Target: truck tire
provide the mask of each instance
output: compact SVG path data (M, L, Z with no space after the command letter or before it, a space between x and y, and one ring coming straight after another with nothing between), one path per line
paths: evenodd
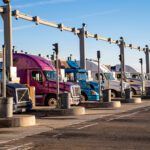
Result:
M136 95L136 90L132 88L131 90L132 94L132 95Z
M46 106L53 106L54 107L55 106L56 108L57 104L57 100L56 95L50 95L48 96L47 97L45 103Z
M87 97L85 93L81 93L80 100L80 102L84 102L88 100Z
M116 98L117 96L116 92L113 90L111 90L111 98Z

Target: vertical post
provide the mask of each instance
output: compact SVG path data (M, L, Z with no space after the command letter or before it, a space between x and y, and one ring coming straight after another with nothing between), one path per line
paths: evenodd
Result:
M142 81L142 97L144 93L144 86L143 73L143 59L141 58L140 57L139 61L141 65L141 69Z
M72 54L70 54L70 60L72 60Z
M84 22L82 25L82 29L81 27L80 32L78 35L80 44L80 66L82 69L86 69L86 65L85 54L85 50L86 52L85 47L85 28L86 24Z
M120 42L119 46L120 50L120 55L121 69L121 97L123 97L123 92L124 94L123 87L123 81L125 78L125 64L124 51L125 43L123 37L120 37Z
M101 89L101 85L100 74L100 57L101 59L100 51L97 51L97 55L98 63L98 74L99 88L99 101L100 99L101 91L100 93Z
M57 77L57 100L60 105L60 103L59 98L59 72L58 59L58 53L56 53L56 63ZM59 104L59 108L60 106Z
M6 61L5 57L6 53L5 55L6 48L5 50L5 45L2 46L3 52L3 62L2 75L2 97L6 97Z
M4 13L1 13L4 23L4 37L6 52L5 58L6 60L6 71L8 76L8 80L11 80L10 69L13 65L12 54L12 9L9 2L8 3L8 4L4 6Z
M150 60L149 53L150 53L148 45L144 46L147 47L145 49L146 63L146 74L148 75L148 79L150 79Z
M54 43L56 44L53 44L54 48L53 50L55 51L56 57L56 67L57 79L56 83L57 81L56 85L57 83L56 87L57 85L57 92L56 96L57 94L57 99L58 105L57 106L58 108L61 107L59 95L60 91L59 93L59 70L58 57L59 52L58 43Z

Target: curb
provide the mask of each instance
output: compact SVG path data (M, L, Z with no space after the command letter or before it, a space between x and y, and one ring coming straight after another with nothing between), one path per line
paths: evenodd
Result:
M84 115L85 113L85 108L83 107L72 107L69 109L57 109L59 108L52 109L48 108L42 109L38 108L40 109L33 109L31 113L33 112L35 116L36 115L38 117L53 116L71 116Z
M81 103L80 106L82 106L86 108L117 108L121 107L121 102L119 101L113 101L109 102L91 102Z
M36 125L36 120L34 115L14 115L13 117L9 118L0 118L0 126L1 128L6 127L25 127L32 126Z

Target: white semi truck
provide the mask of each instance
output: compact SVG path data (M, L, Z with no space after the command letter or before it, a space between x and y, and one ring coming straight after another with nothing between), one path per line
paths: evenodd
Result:
M125 71L125 76L124 80L130 84L133 94L134 95L138 95L142 94L141 91L142 93L142 89L143 87L143 94L146 93L150 86L150 82L148 79L147 81L146 74L143 74L143 75L136 70L130 66L126 65L125 67L126 73ZM121 65L117 65L112 67L112 71L114 71L115 75L115 77L119 80L121 79L120 66Z
M104 65L100 64L100 77L103 87L103 89L111 89L111 96L112 98L119 97L121 94L121 86L120 81L119 81L115 78L114 77L112 72ZM98 63L94 61L90 60L86 60L86 68L87 70L91 70L91 77L92 77L94 81L98 81ZM126 88L130 88L130 85L128 83L124 82L123 83L123 90L128 89Z

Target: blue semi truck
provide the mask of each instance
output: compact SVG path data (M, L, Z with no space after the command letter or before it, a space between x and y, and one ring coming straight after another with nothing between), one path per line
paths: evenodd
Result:
M78 64L75 61L69 60L68 59L67 63L69 67L67 68L65 68L65 77L67 77L67 81L73 82L77 82L80 85L81 89L81 100L80 100L81 102L86 101L99 101L100 99L99 93L100 87L98 83L93 81L88 81L88 71L84 69L81 69Z

